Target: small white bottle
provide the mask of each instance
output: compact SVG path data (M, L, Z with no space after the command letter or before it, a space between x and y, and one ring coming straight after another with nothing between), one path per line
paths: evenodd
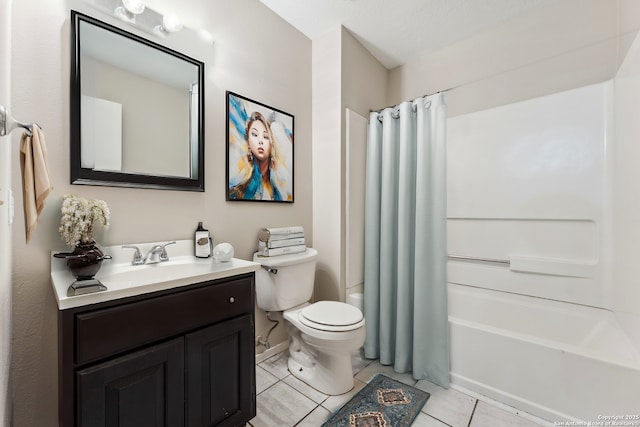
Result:
M212 243L210 234L208 230L203 228L203 223L199 222L197 228L195 232L195 256L199 258L207 258L211 256L211 249Z

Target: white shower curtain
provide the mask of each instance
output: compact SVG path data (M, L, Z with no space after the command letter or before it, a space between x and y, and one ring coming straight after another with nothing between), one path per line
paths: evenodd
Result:
M364 307L366 322L365 358L379 358L382 365L393 365L396 372L412 372L414 379L427 379L444 387L449 387L449 355L446 262L446 149L445 145L446 109L444 94L439 93L378 112L371 112L367 145L365 221L365 262Z

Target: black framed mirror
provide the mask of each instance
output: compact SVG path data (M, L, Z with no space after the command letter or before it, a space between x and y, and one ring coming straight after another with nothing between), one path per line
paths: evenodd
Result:
M70 92L71 170L71 184L77 184L198 191L204 191L204 63L171 49L79 12L71 10L71 88Z

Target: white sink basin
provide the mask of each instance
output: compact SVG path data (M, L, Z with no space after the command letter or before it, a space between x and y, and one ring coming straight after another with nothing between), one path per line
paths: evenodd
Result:
M134 266L129 263L125 264L117 264L110 266L106 266L99 271L95 278L110 289L116 289L125 287L138 286L187 278L192 278L208 274L215 270L216 267L227 267L221 264L214 264L211 259L199 259L192 256L184 256L171 259L166 262Z
M170 261L135 266L131 264L132 252L119 246L101 248L105 254L111 255L113 259L103 261L101 269L95 276L107 289L103 291L73 296L67 296L68 287L76 280L66 268L65 260L52 257L51 277L59 308L64 309L178 287L205 281L218 279L260 270L260 264L235 258L230 261L217 263L211 258L200 259L193 256L193 240L183 240L166 248ZM138 244L143 254L156 243Z

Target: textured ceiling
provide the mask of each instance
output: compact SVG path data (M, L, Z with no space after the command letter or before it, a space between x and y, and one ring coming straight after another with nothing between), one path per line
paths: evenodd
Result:
M562 0L298 0L259 0L312 40L342 25L354 35L382 64L391 69L403 64L415 55L437 50L491 28L519 15L525 14L533 9Z

